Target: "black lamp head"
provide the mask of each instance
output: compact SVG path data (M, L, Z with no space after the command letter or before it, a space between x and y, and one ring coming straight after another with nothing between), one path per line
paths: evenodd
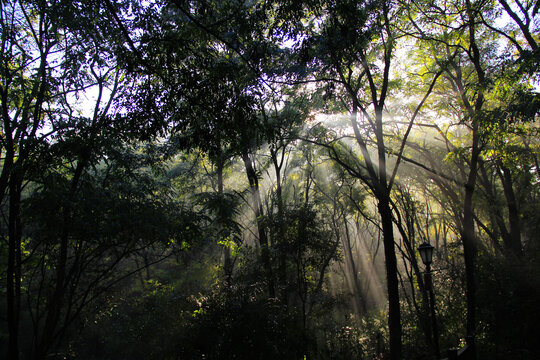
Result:
M432 259L434 248L431 244L425 242L419 246L418 249L419 252L423 263L427 266L428 266L432 263Z

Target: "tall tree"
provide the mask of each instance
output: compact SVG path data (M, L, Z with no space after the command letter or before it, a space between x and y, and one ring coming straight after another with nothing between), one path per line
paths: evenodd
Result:
M326 143L329 155L352 176L364 182L377 200L382 227L386 264L387 287L389 306L390 350L392 358L401 358L401 322L399 298L398 266L396 257L391 195L404 146L411 127L420 109L432 90L433 85L441 74L436 69L429 82L425 94L408 120L408 129L401 144L395 150L389 147L384 128L385 108L392 91L394 80L391 74L392 62L396 48L399 6L391 2L359 2L339 1L330 3L322 2L300 9L300 16L292 10L288 15L302 25L295 27L288 23L294 29L290 32L298 37L302 43L298 48L298 58L310 72L306 80L321 84L322 91L326 92L326 100L335 99L336 109L348 112L350 125L353 130L352 137L359 151L358 157L348 158L343 156L350 153L341 149L337 142ZM388 153L397 154L394 166L388 163ZM314 15L302 11L308 8Z
M1 142L2 162L0 185L2 208L6 215L1 227L6 246L1 246L8 260L6 270L6 304L9 339L7 358L17 359L21 350L19 331L20 315L22 311L30 315L34 332L32 344L27 346L33 358L42 359L60 342L67 328L88 304L107 287L116 265L136 249L136 242L122 244L127 246L108 265L98 261L97 253L103 254L120 244L96 245L72 226L78 218L89 215L82 210L97 211L84 202L96 195L89 186L93 174L105 175L100 184L107 188L111 167L103 173L97 170L105 160L115 162L129 171L134 171L130 158L120 156L122 146L144 133L119 117L113 120L113 101L122 88L119 84L130 79L120 68L115 52L123 43L117 36L115 16L125 10L124 3L116 3L112 11L99 2L74 2L70 1L46 2L9 1L2 3L0 21L2 29L0 55L2 122ZM51 204L40 203L54 208L45 220L25 205L44 195ZM32 233L32 229L45 223L51 232ZM153 202L141 202L148 194L140 194L138 200L146 212ZM80 98L94 97L93 105L81 105ZM86 277L84 270L97 269L95 273ZM117 234L121 243L127 237ZM50 201L56 195L59 201Z
M519 44L516 33L511 31L503 32L494 25L499 13L495 3L469 0L450 4L429 2L406 4L412 26L407 33L426 44L431 57L436 63L446 63L442 86L436 90L438 96L434 103L435 107L445 112L449 122L453 118L465 128L467 140L452 144L443 132L437 127L441 136L449 145L449 149L461 161L459 178L454 179L464 185L457 193L447 180L439 178L438 183L445 188L455 204L456 224L460 231L464 254L467 284L467 335L474 336L476 329L476 273L478 250L481 245L475 233L475 226L478 221L475 203L479 178L487 192L491 191L485 175L485 150L493 134L490 129L498 127L497 123L512 123L516 113L517 108L527 111L525 107L516 105L523 96L529 99L534 109L536 100L530 94L523 75L517 75L515 59L508 61L504 52L507 43L522 53L524 49ZM507 213L511 230L504 236L514 249L520 249L518 215L509 173L501 170L501 184L510 209ZM529 9L520 6L525 18L520 29L525 39L530 32ZM448 93L452 94L453 102L448 102ZM508 85L515 90L509 92L501 89L509 89ZM507 105L499 106L502 98ZM499 222L503 228L502 234L506 234L506 228ZM534 48L534 41L527 44ZM451 110L447 113L441 106ZM503 5L504 11L511 10ZM446 179L453 178L448 173ZM513 21L521 22L517 17Z

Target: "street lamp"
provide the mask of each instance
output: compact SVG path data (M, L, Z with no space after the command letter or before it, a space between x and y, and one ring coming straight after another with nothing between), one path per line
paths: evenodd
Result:
M433 339L435 347L436 355L437 359L441 358L440 357L440 351L438 337L438 329L436 319L435 306L434 295L431 276L431 266L434 248L431 244L425 242L418 247L418 248L422 261L426 267L426 271L424 275L425 282L425 286L429 293L431 316L433 332Z
M432 262L432 259L434 247L430 244L425 242L419 246L418 249L419 252L423 263L426 265L427 271L428 273L430 270L430 266Z

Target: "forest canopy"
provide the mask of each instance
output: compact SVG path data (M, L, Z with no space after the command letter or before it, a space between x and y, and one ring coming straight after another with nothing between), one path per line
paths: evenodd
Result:
M540 320L540 164L540 67L540 2L524 0L387 1L383 0L169 0L0 0L0 325L0 353L8 359L443 359L457 349L470 359L535 359L539 350L536 327ZM419 249L434 249L431 261L422 260Z

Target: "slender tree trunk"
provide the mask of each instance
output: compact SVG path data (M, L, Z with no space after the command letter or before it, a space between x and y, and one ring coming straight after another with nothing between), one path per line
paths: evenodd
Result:
M392 360L397 360L401 359L401 336L402 332L401 325L401 319L399 295L399 284L397 262L395 250L393 226L393 218L392 211L390 207L390 189L388 184L386 162L386 150L384 141L383 126L383 106L375 104L375 124L374 128L377 141L378 169L374 166L366 144L359 130L357 122L357 117L358 103L354 102L350 118L357 142L361 150L369 176L370 177L360 180L366 180L370 183L374 195L378 202L378 211L381 218L382 226L388 299L389 303L389 314L388 321L390 337L390 356ZM380 104L384 103L382 94ZM376 97L374 93L373 99L376 103ZM371 91L376 92L373 86Z
M401 326L400 306L399 297L399 286L397 262L395 251L392 216L392 213L389 204L389 200L388 195L379 197L378 210L381 218L383 233L383 242L384 246L387 287L389 306L389 318L388 322L390 337L390 355L392 360L397 360L401 359L401 335L402 331Z
M220 152L216 161L217 188L217 191L220 198L223 199L224 193L224 184L223 177L224 165L225 161L223 152ZM232 267L231 250L229 245L225 244L223 248L223 255L224 259L223 266L226 284L230 284L230 280L232 275ZM218 223L219 229L219 233L222 234L224 229L223 223ZM219 218L222 222L224 219L224 214L218 214Z
M350 234L346 217L343 214L343 224L345 232L345 241L344 246L346 262L349 266L349 271L352 276L353 289L355 293L354 296L357 308L360 314L359 315L367 313L367 306L366 302L364 298L362 289L358 275L358 269L353 256L352 247Z
M8 227L8 235L9 239L8 244L7 289L7 317L9 338L8 345L8 360L15 360L19 358L19 329L21 290L21 240L22 234L21 229L20 210L22 179L18 171L14 171L11 175L9 183L9 204Z
M390 356L392 360L397 360L401 359L402 346L401 341L402 334L399 292L399 285L397 261L395 250L393 222L393 215L390 206L390 190L387 177L386 152L383 130L383 107L386 91L381 90L381 100L375 107L375 116L378 159L378 180L375 186L377 201L378 199L378 211L381 217L387 282L387 287L389 306L389 321L388 319L390 338ZM385 80L384 85L388 84Z
M471 125L472 133L471 156L469 166L469 171L465 185L465 189L461 235L463 246L466 277L467 317L467 336L474 337L476 325L476 279L475 281L477 250L477 245L475 236L474 223L473 197L475 189L478 172L480 155L481 151L480 146L480 126L478 116L480 116L484 101L484 96L483 91L486 85L485 74L480 62L481 57L479 49L476 42L476 35L475 20L476 14L470 1L466 0L466 6L470 46L471 50L469 56L474 66L478 79L478 90L474 105L474 109L467 96L464 88L463 79L460 67L454 65L457 72L457 84L464 106L472 121Z
M268 240L265 228L261 218L263 214L262 204L260 195L258 178L253 166L252 161L248 153L244 152L242 156L245 166L251 193L253 209L255 213L259 237L259 243L261 250L261 258L265 270L268 289L269 293L269 297L274 298L275 296L275 284L273 276L272 266L271 266Z
M518 207L516 198L513 187L513 180L512 175L509 169L501 165L503 188L507 204L509 218L508 216L510 231L509 242L505 244L507 248L517 256L521 256L521 230Z
M427 285L424 281L425 276L423 277L418 265L415 246L413 246L415 236L414 227L414 221L410 221L407 226L410 230L406 232L401 221L401 217L397 219L400 220L396 222L396 226L402 237L403 244L405 245L405 249L410 259L410 263L412 271L411 276L411 285L413 281L413 273L416 278L418 284L419 292L422 297L422 306L421 308L417 305L416 296L414 296L415 288L411 286L411 290L413 294L413 303L416 310L425 335L428 346L433 347L433 340L432 325L430 325L429 312L430 312L429 305L429 297Z
M40 360L45 359L53 344L58 323L60 319L61 312L64 305L64 297L66 286L66 282L68 243L68 233L61 235L58 258L55 271L56 273L55 286L47 300L47 314L41 336L36 346L34 357L35 360ZM69 214L64 213L64 222L69 220ZM64 209L65 213L69 209Z
M276 242L278 246L278 267L278 280L281 300L284 305L288 304L287 272L287 250L286 252L287 245L285 239L285 231L284 210L281 179L281 166L278 157L278 151L272 148L271 152L271 156L275 171L276 177L276 196L278 212L277 214L278 220L278 241Z
M473 198L478 170L478 162L480 154L479 144L478 123L474 120L473 127L473 140L470 167L467 183L465 185L465 193L463 213L463 226L461 234L464 251L465 269L466 273L467 321L467 336L474 336L475 332L476 322L475 316L476 310L476 290L475 271L477 251L477 246L475 237L474 226Z
M34 359L39 360L46 359L48 353L58 337L57 328L64 305L65 295L68 281L67 277L68 269L68 256L70 225L73 211L72 207L79 184L79 182L87 163L89 154L83 154L76 167L70 187L67 201L63 206L62 210L63 216L62 229L60 237L59 251L55 270L56 276L54 289L51 293L47 300L47 314L41 336L37 342L34 354Z

